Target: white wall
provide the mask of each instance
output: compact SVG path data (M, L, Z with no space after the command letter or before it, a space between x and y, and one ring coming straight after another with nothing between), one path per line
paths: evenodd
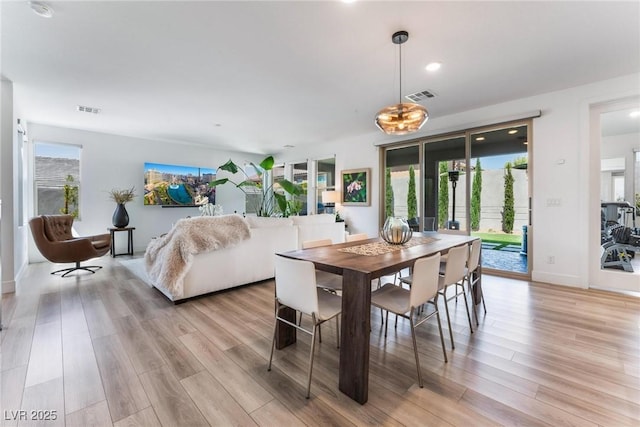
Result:
M30 123L28 130L29 144L31 149L34 141L82 145L80 200L80 220L73 223L79 235L106 233L108 227L112 227L111 219L116 206L107 193L111 188L129 188L135 185L137 197L126 206L130 219L129 226L136 227L134 234L134 251L144 251L151 238L166 233L174 222L183 217L200 215L198 208L165 208L143 205L144 163L149 162L215 168L230 159L239 164L249 161L260 162L264 156L235 152L219 151L193 145L168 143L36 124ZM217 188L216 203L222 205L225 213L244 212L244 193L229 184ZM126 252L126 233L116 233L117 252ZM30 240L29 260L33 262L44 260ZM32 205L29 216L35 214ZM29 194L28 199L33 201L33 194ZM219 177L229 176L222 172Z
M13 86L10 81L1 78L0 83L0 171L1 175L0 188L0 199L2 203L0 217L0 232L1 238L0 242L1 276L1 293L13 292L15 288L14 232L15 228L13 202L14 195L13 186L13 155L14 149Z
M419 135L411 135L409 139L464 128L472 124L499 122L518 114L536 110L542 110L542 116L533 120L532 154L529 164L530 177L533 181L533 225L529 232L534 248L528 259L533 264L532 280L565 285L587 287L589 282L587 265L594 260L589 260L588 235L589 231L587 208L590 191L600 191L589 188L588 178L590 171L588 150L589 144L589 105L640 94L640 74L634 74L613 79L473 110L453 115L430 118ZM338 207L346 215L351 231L377 235L380 198L378 149L374 144L404 140L397 137L389 137L380 133L372 132L363 136L346 138L319 146L300 146L278 155L278 161L326 157L327 153L336 153L336 171L370 166L373 171L372 183L373 189L371 207ZM549 198L560 200L560 206L546 206ZM556 259L554 265L545 262L552 256Z

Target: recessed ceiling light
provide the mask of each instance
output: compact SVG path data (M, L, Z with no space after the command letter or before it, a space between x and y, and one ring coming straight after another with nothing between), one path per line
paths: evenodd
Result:
M430 63L425 67L427 71L434 72L432 71L436 71L440 69L442 64L438 62L434 62Z
M355 0L340 0L344 3L349 4L354 3L357 1Z
M49 18L53 16L54 11L52 7L45 3L41 2L28 2L28 4L33 11L38 15L42 17Z
M640 117L640 110L636 110L638 111L634 111L629 114L630 117L633 118Z
M478 136L480 137L476 137L475 140L478 141L484 141L485 139L485 137L483 136Z
M508 131L508 134L512 135L517 133L519 131L516 129L512 129Z

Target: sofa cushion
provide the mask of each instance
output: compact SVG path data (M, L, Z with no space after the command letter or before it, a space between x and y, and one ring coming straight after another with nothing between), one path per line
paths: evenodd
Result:
M289 217L293 220L293 224L298 225L303 225L324 224L335 223L335 215L331 214L320 214L316 215L300 216L295 216Z
M267 217L247 216L246 220L251 228L259 228L278 227L291 226L295 223L289 218Z

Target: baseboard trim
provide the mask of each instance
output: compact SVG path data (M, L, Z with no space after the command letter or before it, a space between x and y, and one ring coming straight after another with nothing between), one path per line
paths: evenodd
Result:
M16 282L15 280L12 280L8 281L3 281L1 286L2 294L14 293L16 288Z
M579 277L580 276L561 274L544 272L540 272L532 271L532 281L539 282L547 283L549 284L567 286L585 289L588 287L586 282Z

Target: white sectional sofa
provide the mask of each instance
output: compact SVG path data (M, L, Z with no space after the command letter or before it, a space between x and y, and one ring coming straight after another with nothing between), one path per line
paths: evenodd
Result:
M177 301L225 289L274 278L274 257L276 253L299 249L302 247L302 242L307 240L330 239L335 243L341 243L345 241L344 223L336 223L332 214L282 218L246 217L252 237L233 246L195 255L193 261L184 279L182 295L173 295L160 282L153 285L172 301Z

